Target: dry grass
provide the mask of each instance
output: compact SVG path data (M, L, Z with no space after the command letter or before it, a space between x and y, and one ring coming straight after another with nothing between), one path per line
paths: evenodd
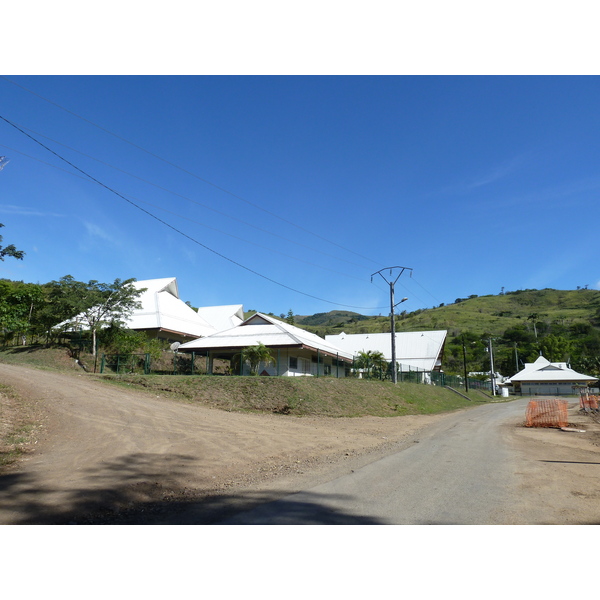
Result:
M41 416L37 413L36 408L29 400L21 397L10 387L0 384L0 468L5 468L11 465L31 449L34 444L37 432L41 426Z

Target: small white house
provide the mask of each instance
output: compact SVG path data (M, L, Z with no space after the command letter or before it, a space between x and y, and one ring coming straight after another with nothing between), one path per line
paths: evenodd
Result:
M541 355L534 363L525 363L525 368L505 382L505 385L512 385L515 394L525 396L548 395L568 395L577 394L577 387L590 385L598 381L598 378L578 373L569 367L567 363L562 362L552 363Z
M236 327L188 342L179 347L179 352L193 352L208 356L208 370L211 374L214 359L222 359L234 362L244 348L257 345L261 343L271 350L274 363L259 365L259 375L300 376L321 376L344 377L353 364L353 355L337 347L331 343L316 335L265 314L256 313ZM249 375L248 365L242 363L234 374Z

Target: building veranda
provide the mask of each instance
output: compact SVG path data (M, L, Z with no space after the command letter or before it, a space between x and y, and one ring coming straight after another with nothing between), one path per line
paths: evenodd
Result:
M244 349L262 344L270 350L272 361L261 361L256 374L266 376L321 376L344 377L349 374L353 363L353 355L340 349L318 336L265 314L256 313L237 326L181 345L177 351L192 353L196 356L205 356L207 361L207 373L213 374L215 360L228 361L230 365L230 375L251 375L250 366L243 356Z

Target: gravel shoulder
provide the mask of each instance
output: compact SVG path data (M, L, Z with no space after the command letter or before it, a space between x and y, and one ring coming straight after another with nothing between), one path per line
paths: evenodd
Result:
M424 429L444 419L447 415L394 417L330 418L298 417L233 413L192 405L135 390L106 385L85 374L62 374L0 363L0 380L31 401L41 425L25 457L0 476L0 524L164 524L216 522L235 512L332 479L415 443ZM539 506L540 523L600 523L598 472L600 468L600 426L578 412L574 402L570 412L585 434L506 425L506 435L518 450L524 506Z

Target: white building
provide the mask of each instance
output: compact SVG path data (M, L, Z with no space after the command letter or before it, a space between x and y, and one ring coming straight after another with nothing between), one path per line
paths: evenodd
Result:
M131 286L138 290L145 290L135 299L142 305L132 311L130 315L123 320L126 328L147 333L151 337L181 343L210 335L222 330L230 328L241 323L244 317L242 304L221 306L203 307L197 311L180 299L177 278L171 277L131 282ZM80 324L81 318L77 317L60 325L63 329L67 323Z
M446 329L436 331L408 332L395 332L396 360L402 371L414 370L423 371L439 371L441 367L444 346L447 334ZM388 362L392 360L391 343L391 333L347 334L343 332L339 335L325 335L325 340L355 356L361 352L380 351Z
M597 378L578 373L569 367L567 363L562 362L552 363L541 355L534 363L526 363L524 369L503 383L513 386L514 393L526 396L545 395L568 395L577 394L577 386L589 386L599 380Z
M275 362L270 364L260 364L258 373L262 375L297 376L323 376L344 377L353 364L353 355L316 335L265 314L256 313L233 328L191 341L181 345L178 350L182 352L193 352L208 356L209 362L209 372L212 372L212 363L214 359L235 360L244 348L257 345L261 343L270 349ZM249 374L248 365L241 365L238 372L233 374Z
M133 330L146 332L150 336L174 342L183 342L213 334L218 329L180 299L177 281L175 277L169 278L147 280L132 282L132 286L139 290L146 289L137 299L141 304L141 308L135 309L125 321L125 327Z

